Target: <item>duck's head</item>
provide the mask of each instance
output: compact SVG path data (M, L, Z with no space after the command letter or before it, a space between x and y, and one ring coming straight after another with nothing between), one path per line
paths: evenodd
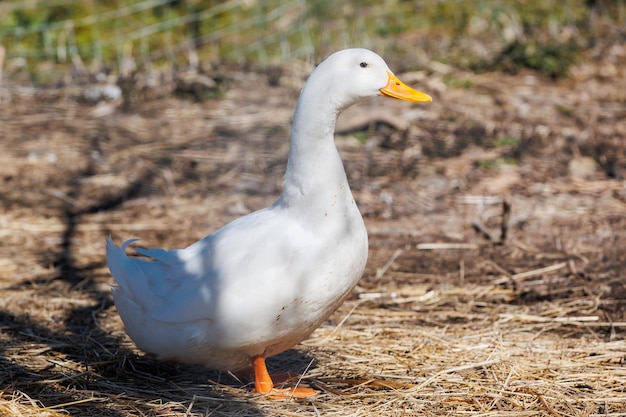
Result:
M381 57L370 50L358 48L339 51L331 55L316 68L309 79L308 84L312 84L317 93L322 94L337 106L337 110L342 110L359 101L366 98L381 95L411 102L429 102L433 99L426 94L413 89L405 84L396 77Z

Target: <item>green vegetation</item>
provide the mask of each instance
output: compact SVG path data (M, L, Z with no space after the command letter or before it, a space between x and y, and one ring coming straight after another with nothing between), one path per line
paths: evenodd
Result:
M506 136L502 137L498 137L494 139L494 145L499 148L504 147L513 147L518 146L519 142L520 141L516 138L509 136Z
M352 134L351 135L361 143L365 143L371 136L371 132L367 131L355 131L357 132L352 132Z
M453 74L446 74L442 77L442 81L448 86L455 88L471 89L473 87L473 83L470 80L458 77Z
M583 51L604 35L619 33L626 25L626 6L624 2L573 0L518 1L508 0L446 0L427 2L401 0L336 2L331 0L252 1L248 0L115 0L107 2L71 0L39 1L26 2L11 0L0 2L0 42L7 50L5 78L18 73L29 73L31 81L50 81L58 71L65 72L68 64L93 69L149 65L189 66L197 56L200 62L250 62L266 66L293 58L318 59L334 50L350 46L368 47L383 53L399 71L414 69L424 64L426 57L458 67L474 70L501 70L513 72L528 68L553 77L564 77ZM462 80L448 79L451 84L469 87Z
M478 161L478 167L484 170L492 170L500 167L504 165L516 165L517 161L513 158L506 157L503 157L492 160L484 160Z

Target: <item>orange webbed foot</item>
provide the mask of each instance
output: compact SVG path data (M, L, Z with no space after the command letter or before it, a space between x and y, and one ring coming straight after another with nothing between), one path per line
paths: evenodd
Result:
M310 388L303 387L281 388L276 388L267 370L265 362L265 358L261 356L257 356L252 359L255 379L255 392L267 394L269 398L276 400L284 400L290 398L305 398L317 394L317 391ZM287 379L293 379L291 374L287 374Z

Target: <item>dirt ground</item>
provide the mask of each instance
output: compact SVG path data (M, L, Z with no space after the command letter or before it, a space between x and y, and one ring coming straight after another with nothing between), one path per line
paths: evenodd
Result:
M257 71L226 71L222 97L200 102L151 88L149 80L139 78L124 89L124 99L89 103L82 99L87 85L50 90L0 85L0 415L45 416L410 416L415 415L614 416L626 414L626 47L617 43L592 50L565 80L553 81L529 72L515 75L466 73L434 62L422 71L400 75L401 79L434 96L433 103L416 105L379 98L358 105L342 115L336 139L356 198L370 233L370 255L366 272L351 298L306 342L268 362L271 369L304 372L303 383L321 390L314 399L276 402L259 397L231 375L194 367L160 363L138 352L125 333L109 293L113 280L104 264L104 239L109 234L118 243L135 236L147 247L184 247L238 216L270 204L279 195L288 149L289 125L298 92L312 67L295 62L276 74ZM174 86L161 78L156 84Z

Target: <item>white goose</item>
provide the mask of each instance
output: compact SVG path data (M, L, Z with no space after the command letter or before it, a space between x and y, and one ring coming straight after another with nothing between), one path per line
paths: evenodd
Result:
M412 102L432 101L429 96L410 88L395 77L381 57L366 49L347 49L331 55L314 70L302 91L294 114L290 148L282 196L270 206L237 219L187 248L178 250L135 249L152 260L125 256L126 247L135 240L128 240L119 248L108 238L106 244L108 266L117 283L113 291L114 300L129 335L141 350L157 355L161 359L204 365L212 369L231 370L253 369L255 379L255 390L279 399L288 396L304 397L315 393L313 389L299 387L284 389L275 388L265 366L265 358L285 351L309 336L346 298L362 275L368 255L368 239L365 225L353 198L340 157L334 143L334 130L338 115L349 106L369 97L382 95Z

